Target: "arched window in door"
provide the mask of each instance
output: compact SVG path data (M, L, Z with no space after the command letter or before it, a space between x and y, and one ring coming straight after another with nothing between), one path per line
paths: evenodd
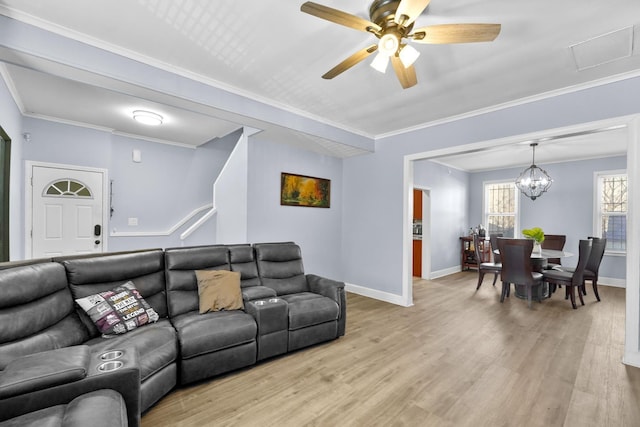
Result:
M90 189L84 184L78 181L70 179L63 179L52 183L47 186L42 196L57 197L88 198L93 198Z

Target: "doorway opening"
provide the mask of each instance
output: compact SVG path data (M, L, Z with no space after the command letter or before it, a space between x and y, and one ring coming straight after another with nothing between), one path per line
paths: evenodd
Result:
M412 277L429 279L431 271L431 250L429 245L431 232L430 226L431 198L430 188L415 186L413 189L413 211L412 234L413 241L412 264Z
M515 144L523 141L544 138L552 139L556 136L578 132L583 132L621 126L626 129L627 137L628 214L627 221L626 285L625 350L622 363L640 367L640 294L640 242L638 238L640 219L640 152L640 114L617 118L520 135L407 155L404 157L403 178L403 246L402 253L403 263L401 300L405 306L413 305L411 266L411 241L409 237L412 209L412 190L414 186L414 162L421 160L431 160L456 154L475 153L491 148Z

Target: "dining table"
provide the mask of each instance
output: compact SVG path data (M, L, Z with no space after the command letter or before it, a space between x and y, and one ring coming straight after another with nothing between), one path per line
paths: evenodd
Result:
M533 251L531 255L531 259L533 271L538 272L542 272L545 268L548 259L565 258L575 255L571 252L561 250L547 249L542 248L539 252ZM527 299L526 292L526 286L520 285L515 285L515 296L521 299ZM538 291L538 297L542 299L550 297L547 283L543 283ZM493 252L498 255L500 250L496 249Z

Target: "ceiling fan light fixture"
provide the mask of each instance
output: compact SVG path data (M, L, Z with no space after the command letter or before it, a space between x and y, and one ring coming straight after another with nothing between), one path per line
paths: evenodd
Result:
M163 123L163 117L159 114L148 111L142 110L135 110L132 114L134 120L147 125L157 126Z
M420 54L416 49L409 45L404 45L400 51L399 56L400 59L405 68L410 67L416 61Z
M389 57L396 54L399 47L399 39L395 34L391 33L387 33L380 37L378 45L378 49L380 53L385 55Z
M385 55L383 52L379 52L375 57L371 63L370 66L376 70L382 73L385 73L388 66L389 60L389 56Z

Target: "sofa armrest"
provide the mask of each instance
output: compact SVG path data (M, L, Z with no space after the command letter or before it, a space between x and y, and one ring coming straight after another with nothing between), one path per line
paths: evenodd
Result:
M307 274L306 276L307 282L311 291L329 298L336 302L339 307L338 330L338 336L342 336L345 334L346 324L346 299L345 286L344 282L341 282L318 276L313 274Z
M91 352L88 346L80 345L36 353L16 359L9 363L0 374L0 399L4 399L81 380L86 377L89 369Z
M317 293L330 298L340 304L340 293L344 291L345 284L344 283L312 274L307 274L306 276L309 287L312 292Z
M48 407L69 403L78 396L101 389L113 389L123 397L127 408L128 427L138 427L140 423L140 370L136 349L122 349L120 357L114 360L102 357L111 351L102 353L90 352L86 376L75 381L71 381L0 399L0 421L12 418ZM114 361L119 367L112 370L102 368L107 364L113 364ZM73 352L75 348L84 346L76 346L52 351L66 350ZM32 355L45 354L49 351ZM3 371L0 375L5 375Z
M264 286L252 286L248 287L242 288L242 293L243 301L246 302L253 300L263 299L268 298L277 297L276 291L271 288Z

